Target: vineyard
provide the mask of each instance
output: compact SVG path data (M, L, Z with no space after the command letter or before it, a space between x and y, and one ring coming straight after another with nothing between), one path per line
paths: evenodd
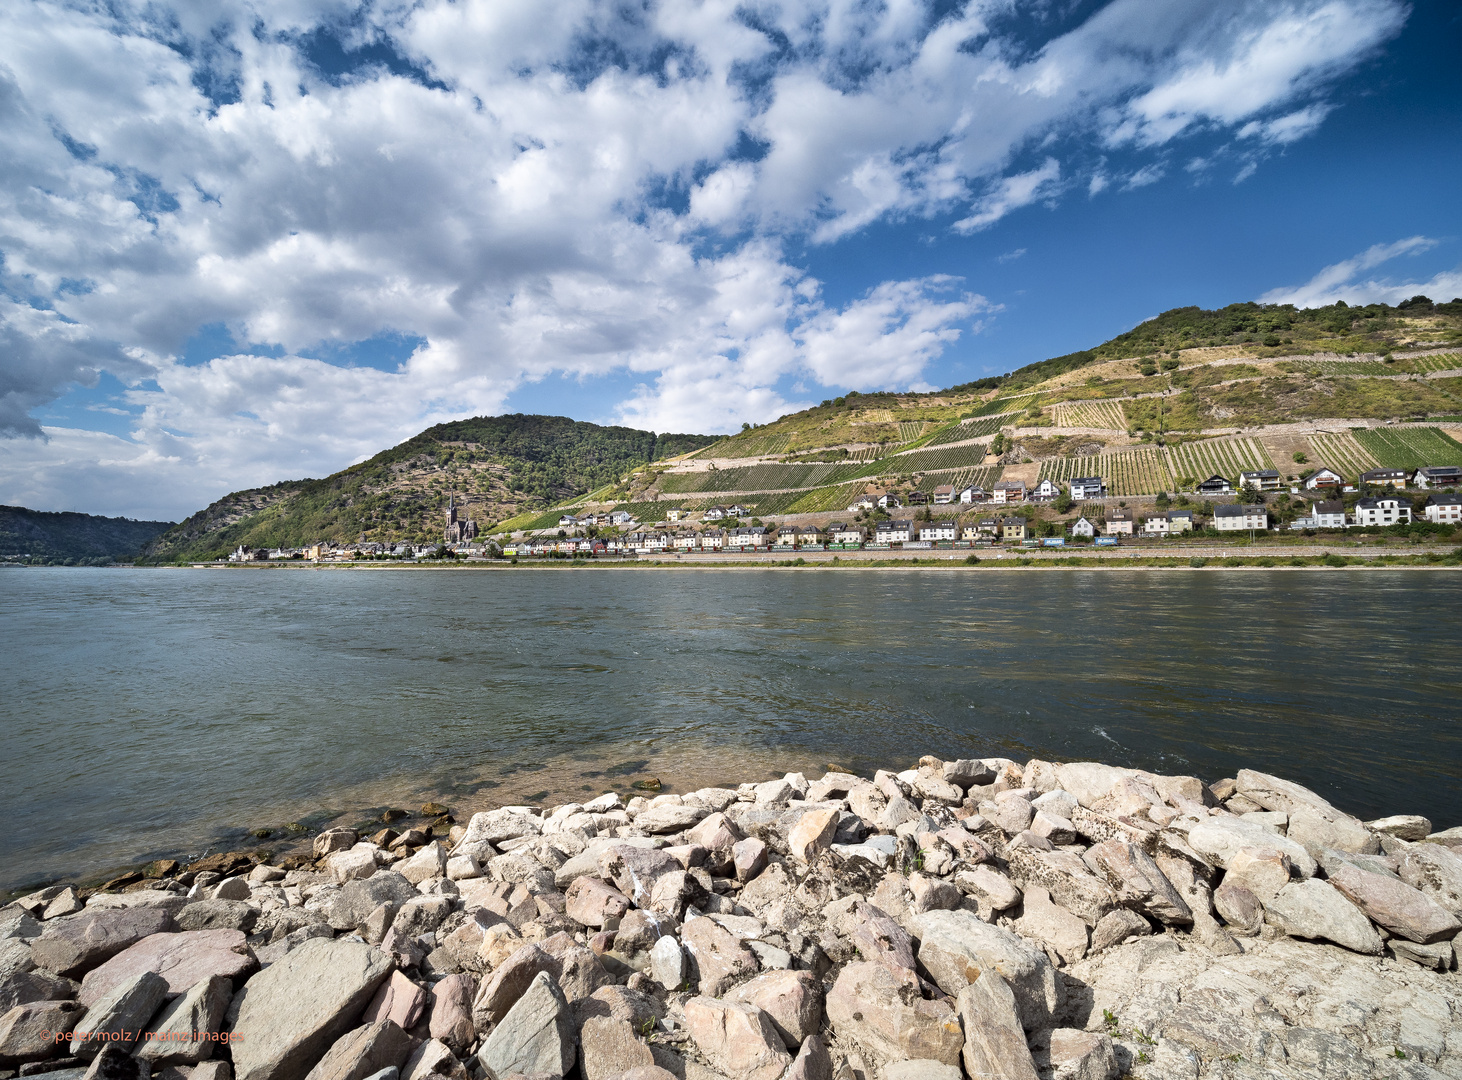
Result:
M768 433L761 435L752 434L737 436L711 445L691 456L709 458L737 458L775 455L785 452L791 440L791 434Z
M932 447L984 437L998 433L1003 425L1016 414L1010 413L1002 413L997 415L956 423L936 433L925 446Z
M1177 445L1166 448L1173 476L1201 481L1212 475L1221 475L1235 482L1241 471L1261 470L1275 468L1266 451L1257 440L1246 437L1211 439Z
M1102 429L1124 430L1128 425L1120 403L1111 401L1087 401L1057 404L1051 408L1055 427L1082 427Z
M1409 370L1417 372L1432 372L1462 369L1462 353L1449 353L1449 354L1415 357L1402 361Z
M888 458L879 463L883 472L904 474L918 472L958 469L982 464L987 448L981 444L937 449L918 450Z
M866 484L862 482L855 482L829 487L819 488L810 492L799 493L799 497L787 507L786 513L822 513L843 510L857 497L865 491Z
M1312 460L1307 467L1327 467L1347 478L1357 477L1361 472L1378 467L1379 463L1356 439L1350 432L1332 433L1317 433L1308 436L1308 440L1314 452Z
M962 468L951 475L947 472L923 477L916 489L930 494L936 487L946 484L952 485L957 492L970 485L978 485L988 492L999 477L1002 471L1002 466Z
M1353 436L1383 468L1415 469L1427 466L1462 466L1462 445L1434 427L1399 427L1382 429L1353 429Z
M1156 493L1173 489L1172 476L1159 450L1154 447L1142 447L1136 449L1086 456L1053 459L1042 463L1039 478L1063 482L1079 477L1100 476L1104 478L1108 494L1114 496L1132 496Z
M914 441L923 435L926 424L922 421L901 421L899 424L900 440L905 443Z
M1292 366L1297 370L1322 376L1333 376L1345 377L1404 374L1394 366L1373 360L1361 361L1292 361Z
M766 464L736 468L664 474L661 481L661 490L666 493L685 494L703 492L756 491L795 488L808 488L845 478L849 473L857 471L857 465L808 463L804 464Z

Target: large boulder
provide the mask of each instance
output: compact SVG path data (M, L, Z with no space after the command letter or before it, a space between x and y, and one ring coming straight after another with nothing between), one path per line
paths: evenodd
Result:
M429 1023L429 1032L432 1038L440 1041L459 1051L465 1051L476 1039L476 1029L472 1019L472 1007L476 989L476 980L471 974L459 973L443 978L431 987L432 1004Z
M659 877L672 872L684 872L679 863L665 851L623 844L616 844L603 850L599 856L598 865L600 876L609 881L624 895L638 906L649 906L654 884Z
M1124 905L1149 915L1166 924L1189 925L1193 923L1193 913L1178 891L1162 872L1149 854L1133 844L1114 838L1095 845L1086 852L1085 861L1107 881Z
M390 870L383 870L367 879L348 882L335 894L325 912L327 921L333 929L341 931L354 931L383 903L394 903L398 906L420 895L414 885L403 876Z
M380 950L361 943L314 938L306 941L250 979L232 1000L224 1021L235 1039L230 1043L234 1067L234 1080L301 1080L340 1036L356 1025L367 1004L395 968L390 958Z
M506 841L540 833L543 827L540 819L515 808L502 808L473 815L457 847L470 850L479 843L500 844Z
M1272 853L1286 856L1301 877L1313 877L1317 868L1316 860L1301 844L1265 829L1262 825L1239 818L1224 818L1212 817L1193 828L1188 835L1188 842L1193 850L1211 863L1227 869L1237 852L1246 850L1252 853Z
M75 979L148 936L174 930L173 916L166 910L159 908L131 908L127 909L89 909L73 916L48 922L40 936L31 943L31 956L36 966Z
M83 1014L82 1006L70 1001L19 1004L0 1017L0 1068L9 1068L21 1063L46 1059L56 1055L58 1047L69 1044L65 1038Z
M139 1045L141 1034L168 993L168 983L163 977L151 971L143 970L112 987L89 1006L85 1017L73 1030L73 1048L76 1055L83 1058L92 1058L106 1044L111 1043L131 1049Z
M641 812L634 820L637 828L649 835L661 835L678 833L687 830L709 814L707 808L700 806L680 804L665 804Z
M1314 808L1303 807L1288 815L1286 836L1303 847L1312 855L1317 857L1326 850L1332 850L1373 855L1381 850L1379 837L1357 820L1347 815L1328 817Z
M163 1063L192 1065L210 1058L217 1043L208 1037L218 1033L233 993L231 981L223 976L215 975L200 981L166 1007L151 1025L149 1034L135 1053L137 1057L155 1067Z
M1061 1004L1055 972L1046 954L1006 929L983 922L971 911L932 911L913 917L914 930L920 940L918 959L942 991L954 997L985 970L994 970L1011 985L1026 1030L1048 1026L1051 1016Z
M957 1065L964 1041L958 1015L947 1001L929 1001L922 998L917 977L911 971L900 971L886 964L868 961L851 963L843 968L827 997L826 1014L839 1039L858 1044L881 1061L908 1059L931 1059Z
M710 918L701 916L682 925L681 941L692 962L693 977L701 994L710 997L718 997L742 978L755 973L759 966L755 954L736 937Z
M630 1022L610 1016L594 1016L584 1020L580 1032L580 1046L581 1068L585 1080L610 1080L636 1068L655 1067L655 1059L651 1049L638 1038Z
M168 995L182 994L199 981L220 974L236 982L259 966L243 932L236 930L206 930L151 935L134 944L84 976L78 999L89 1007L113 989L144 971L158 973L166 979Z
M630 907L630 901L625 895L611 885L596 878L585 876L574 881L567 890L565 912L567 916L582 925L597 928L617 925Z
M683 1007L688 1033L715 1069L731 1080L778 1080L793 1062L769 1017L761 1010L750 1004L729 1002L703 996L690 999Z
M388 1069L399 1070L405 1063L413 1048L411 1037L393 1021L385 1020L363 1025L341 1036L308 1074L307 1080L364 1080Z
M1329 872L1327 880L1370 919L1395 935L1423 944L1454 939L1462 930L1462 921L1420 891L1395 878L1383 874L1371 873L1349 865L1342 865Z
M799 818L788 834L788 849L793 858L804 863L810 863L829 848L836 833L839 820L839 810L830 808L818 808L807 811Z
M569 1005L562 991L547 972L540 972L487 1038L478 1052L477 1060L491 1080L504 1080L514 1074L543 1074L565 1077L576 1061L575 1024Z
M1289 936L1330 941L1359 953L1375 955L1382 951L1382 940L1364 914L1333 886L1324 881L1312 878L1287 884L1273 900L1265 905L1267 915Z
M807 971L775 970L761 974L734 988L724 996L727 1003L743 1003L755 1006L766 1015L788 1049L795 1049L808 1037L818 1031L823 1005L822 985Z
M1055 771L1060 788L1070 793L1082 807L1090 809L1099 801L1107 796L1115 785L1131 772L1127 770L1094 762L1057 764Z
M1453 914L1462 917L1462 855L1439 843L1406 843L1395 840L1391 853L1397 857L1399 864L1399 875L1402 880L1425 894L1442 907Z
M1085 922L1066 909L1052 902L1048 891L1033 885L1025 893L1022 915L1013 922L1013 927L1020 936L1043 944L1056 953L1064 964L1072 964L1086 955L1089 942L1089 930Z
M1039 1080L1033 1059L1026 1042L1023 1026L1012 990L994 970L984 970L958 992L956 1005L965 1036L962 1056L967 1074L973 1078L996 1077L1006 1080Z
M562 971L561 963L537 944L530 943L517 948L506 960L495 968L491 975L480 987L473 1005L473 1021L478 1031L484 1031L503 1019L540 974L546 974L556 983Z

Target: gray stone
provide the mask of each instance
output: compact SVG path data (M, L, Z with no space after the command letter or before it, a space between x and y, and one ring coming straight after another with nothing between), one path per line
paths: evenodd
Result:
M1074 826L1070 820L1057 814L1038 810L1033 817L1031 824L1031 831L1054 845L1067 845L1075 843L1077 834Z
M1257 932L1263 921L1264 903L1261 898L1239 880L1226 877L1214 893L1214 902L1218 913L1227 924L1246 934ZM1273 896L1278 895L1277 889Z
M157 1017L136 1053L137 1057L154 1065L165 1063L192 1065L212 1057L216 1043L206 1038L198 1038L199 1034L215 1034L220 1031L223 1018L233 993L231 981L222 976L216 975L200 981L166 1007Z
M211 890L207 898L232 901L247 901L253 895L247 877L232 877L220 883Z
M176 922L179 929L186 931L217 929L233 929L249 934L254 930L260 915L260 909L248 903L224 898L215 898L191 903L177 913Z
M965 789L975 785L982 785L992 783L996 776L995 770L979 759L960 759L944 763L942 773L944 779Z
M90 1006L84 1018L73 1030L73 1050L77 1057L92 1058L106 1043L114 1043L132 1052L138 1047L142 1033L168 993L168 980L153 971L142 971L113 987Z
M508 807L475 814L470 819L465 833L457 846L469 849L481 842L497 845L507 841L531 835L538 835L541 831L541 820Z
M342 1035L308 1074L307 1080L366 1080L388 1070L398 1070L406 1061L413 1047L411 1038L394 1022L386 1020L366 1024Z
M377 858L377 847L368 843L361 843L348 850L334 853L327 857L326 866L332 880L341 883L367 879L375 874L380 864Z
M984 970L993 970L1005 979L1014 993L1026 1029L1031 1030L1046 1026L1060 1003L1055 973L1046 954L1005 929L981 921L972 911L932 911L914 918L914 927L920 939L918 958L940 989L954 997Z
M154 908L88 910L73 916L48 922L39 938L31 943L31 956L36 966L69 977L77 978L146 937L175 929L173 917L167 910Z
M939 909L951 910L960 906L964 896L954 884L937 878L929 877L922 873L914 873L908 881L913 896L911 908L915 913Z
M1117 839L1112 839L1096 845L1088 850L1084 859L1092 868L1103 875L1122 903L1151 916L1166 924L1187 925L1193 923L1193 914L1186 902L1148 854L1133 844Z
M685 873L673 857L661 850L617 844L602 851L599 857L599 869L602 877L612 882L619 891L638 906L649 906L654 884L659 877L674 872Z
M1100 800L1105 797L1118 782L1129 774L1128 770L1093 762L1058 764L1055 771L1060 787L1071 794L1081 806L1090 809Z
M987 800L979 803L979 811L986 819L1006 833L1013 836L1027 830L1032 822L1035 812L1031 804L1025 799L1010 792L1003 792L993 800Z
M496 966L490 978L484 981L473 1004L473 1022L478 1031L485 1031L504 1018L513 1005L527 990L540 974L546 974L556 983L563 970L560 962L537 944L520 945L502 964Z
M686 922L681 929L681 941L691 960L693 976L701 994L710 997L719 997L735 983L757 971L756 956L734 936L710 918L702 917Z
M585 1080L610 1080L634 1068L655 1066L654 1056L648 1046L637 1038L634 1029L628 1021L611 1017L591 1017L585 1020L580 1030L581 1068Z
M959 870L954 877L955 886L976 901L983 911L1003 911L1013 907L1020 902L1023 893L1010 880L997 871L985 866L977 866L971 870Z
M1401 880L1424 893L1443 908L1457 916L1462 917L1462 856L1442 844L1429 842L1410 844L1400 841L1393 841L1398 847L1399 873Z
M1108 1035L1096 1032L1065 1028L1050 1032L1049 1048L1037 1058L1038 1067L1043 1064L1050 1069L1052 1080L1115 1080L1121 1071L1112 1040Z
M1122 943L1134 937L1151 935L1152 931L1151 925L1142 915L1125 908L1118 908L1108 913L1098 921L1091 934L1090 951L1097 952Z
M466 1080L467 1074L451 1047L436 1039L428 1039L411 1052L399 1074L405 1080L427 1080L431 1076L447 1077L453 1080Z
M476 1058L491 1080L504 1080L516 1073L566 1076L576 1061L574 1020L564 994L547 972L540 972L484 1042Z
M881 1080L962 1080L963 1074L957 1065L951 1065L929 1059L916 1059L912 1060L893 1061L886 1064L881 1071Z
M384 870L367 879L348 882L336 893L325 912L327 922L334 930L355 931L383 903L391 902L400 905L420 895L410 881L391 870Z
M1314 878L1287 884L1272 901L1265 905L1267 914L1288 934L1295 937L1328 940L1359 953L1377 955L1382 951L1382 941L1366 916L1329 883Z
M337 852L351 849L359 840L359 835L355 830L346 828L332 828L321 833L313 839L313 857L318 860Z
M1039 1080L1031 1054L1027 1046L1021 1017L1012 989L993 969L973 972L973 979L957 992L956 1005L964 1031L963 1060L966 1073L973 1078L1000 1078L1004 1080Z
M677 938L672 935L665 935L656 941L650 952L650 976L668 991L679 990L687 984L689 973L684 952Z
M1290 814L1286 834L1289 839L1300 844L1312 855L1318 856L1321 851L1328 849L1374 855L1381 850L1379 838L1357 820L1344 814L1332 819L1312 808L1300 808Z
M662 805L642 812L634 819L635 827L650 835L659 835L677 833L687 830L707 816L707 809L701 806L687 805Z
M630 900L617 889L607 883L596 878L585 876L573 882L567 890L565 912L568 917L585 926L600 928L616 926L630 907Z
M590 840L582 852L574 855L554 871L556 887L564 890L577 878L586 875L597 876L601 874L600 857L610 848L620 846L653 849L656 841L649 837L627 837L621 838L597 837Z
M410 857L393 864L392 869L404 877L415 885L432 878L444 877L447 873L448 854L446 849L440 842L434 841L424 846Z
M914 970L915 954L910 936L897 921L880 908L858 899L852 905L843 928L846 934L858 948L863 959L887 963L902 969Z
M4 1015L17 1005L46 1001L74 1000L79 988L76 982L48 971L34 970L14 974L0 982L0 1015Z
M301 1080L339 1037L354 1026L381 983L390 976L394 963L381 951L362 943L316 939L308 940L253 977L235 994L224 1021L238 1041L230 1043L236 1080Z
M1429 944L1454 938L1462 929L1462 921L1418 890L1395 878L1363 871L1345 864L1329 874L1328 881L1369 918L1393 934L1421 944Z
M1011 926L1017 934L1047 946L1058 955L1063 963L1070 964L1082 958L1088 950L1088 928L1085 922L1064 908L1053 903L1048 892L1039 886L1026 889L1022 914Z

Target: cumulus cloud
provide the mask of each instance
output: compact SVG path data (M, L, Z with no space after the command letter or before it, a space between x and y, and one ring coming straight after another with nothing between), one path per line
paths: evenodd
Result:
M1419 254L1437 246L1438 240L1418 235L1388 244L1378 244L1351 258L1325 267L1303 285L1275 288L1259 298L1262 303L1291 304L1303 308L1327 306L1342 300L1350 304L1386 303L1394 304L1420 293L1442 302L1462 295L1462 267L1441 272L1426 281L1412 280L1401 282L1363 277L1368 271L1402 256Z
M222 0L206 5L144 0L85 5L39 0L0 8L0 434L34 440L0 443L0 498L33 497L36 454L80 454L107 444L107 459L191 468L219 493L242 484L330 470L439 418L496 410L518 385L553 374L635 373L639 389L606 411L657 428L727 430L798 404L776 388L811 379L829 387L907 386L989 307L942 278L867 282L861 299L836 308L785 251L836 243L878 222L949 215L959 233L976 234L1033 204L1062 198L1073 170L1054 147L1122 145L1137 155L1201 129L1226 128L1262 153L1312 132L1325 118L1331 84L1398 30L1406 14L1402 0L1253 0L1217 9L1198 0L1115 0L1042 40L1021 36L1000 6L918 0L876 6L843 0L616 4L606 0L455 2L448 0ZM124 446L39 429L36 408L106 371L128 384L141 417ZM386 334L408 335L425 343L394 372L358 370L300 357ZM200 327L216 324L267 348L190 367L177 359ZM1127 183L1159 174L1134 161ZM1111 181L1099 171L1085 186L1093 196Z

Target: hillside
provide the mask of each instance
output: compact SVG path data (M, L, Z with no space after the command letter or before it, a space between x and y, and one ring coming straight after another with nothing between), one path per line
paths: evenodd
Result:
M0 506L0 559L36 564L67 565L103 564L134 557L151 541L172 526L171 522L134 520L120 517L112 518L72 512L43 512L15 506Z
M563 418L517 414L469 419L438 425L372 458L326 478L294 481L232 493L157 537L145 553L150 562L213 558L243 544L253 547L297 546L319 541L425 542L442 538L443 509L450 497L483 528L597 488L648 462L700 449L716 440L709 436L665 434L592 424Z

